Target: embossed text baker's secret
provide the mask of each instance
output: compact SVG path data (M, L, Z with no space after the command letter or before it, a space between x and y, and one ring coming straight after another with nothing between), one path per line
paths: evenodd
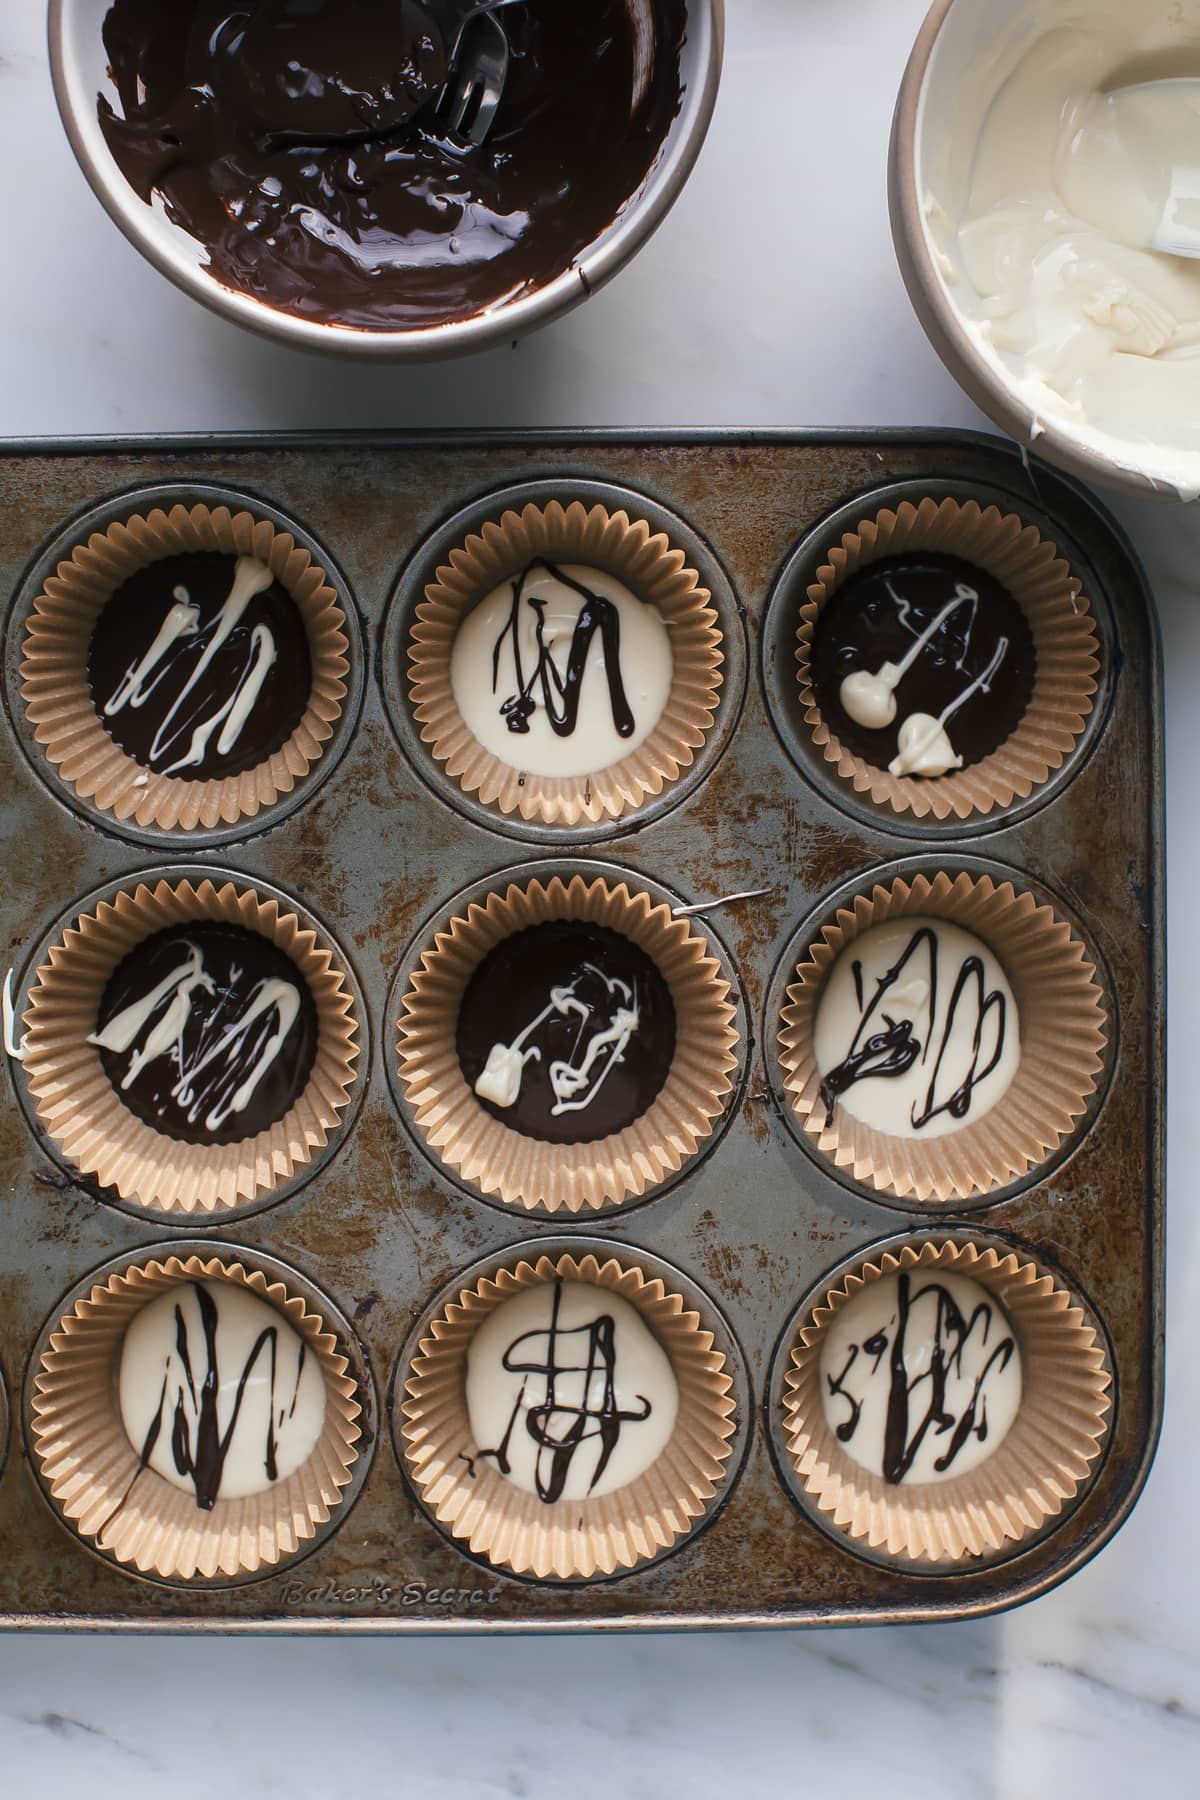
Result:
M377 1579L358 1585L344 1585L331 1578L314 1585L297 1579L287 1579L281 1585L279 1604L283 1607L313 1606L370 1608L375 1609L429 1607L467 1612L485 1610L499 1600L503 1590L498 1584L485 1587L440 1587L418 1580L406 1580L393 1583Z

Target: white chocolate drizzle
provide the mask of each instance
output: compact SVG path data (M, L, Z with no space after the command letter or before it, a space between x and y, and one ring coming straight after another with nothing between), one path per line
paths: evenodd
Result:
M877 671L853 670L844 678L839 691L839 702L849 718L865 730L885 729L894 722L897 710L895 691L914 663L956 612L968 605L972 611L956 668L963 671L980 602L977 590L960 581L952 598L915 640L898 665L886 660ZM978 692L986 692L1008 653L1009 640L1002 636L988 665L937 717L917 712L902 720L898 734L898 754L889 764L889 772L897 777L915 774L934 778L962 768L964 760L955 750L946 728L948 721ZM898 594L889 579L885 585L898 610L899 623L907 630L911 603Z
M954 752L946 727L947 722L977 692L987 692L1008 651L1008 639L1002 636L986 669L935 718L927 714L913 713L901 725L898 742L898 754L888 766L894 776L914 775L939 776L964 766L962 757Z
M688 905L677 905L672 908L672 916L678 918L696 917L721 908L744 901L768 897L775 892L774 886L751 890L746 890L717 897L707 901Z
M504 1109L516 1104L525 1066L531 1060L541 1061L541 1049L528 1041L550 1017L577 1014L580 1020L579 1035L571 1058L554 1060L547 1072L555 1102L550 1109L552 1117L584 1110L596 1099L611 1069L621 1062L626 1047L638 1029L640 1016L633 991L627 982L606 976L594 964L585 964L573 983L552 988L549 1001L510 1044L494 1043L473 1089L477 1095ZM618 1004L606 1025L585 1039L584 1032L594 1010L575 996L575 985L588 974L602 981L609 997L618 996Z
M232 692L215 712L197 721L179 716L192 692L238 624L250 602L270 586L274 578L271 570L257 558L242 556L236 560L232 585L224 604L209 625L201 630L199 608L192 604L186 587L173 589L173 601L151 645L137 662L131 665L103 707L104 717L113 717L127 706L137 711L147 702L165 673L164 661L175 644L186 638L208 639L187 681L165 715L152 741L148 759L153 766L166 760L191 725L191 736L185 750L162 770L167 776L202 763L212 733L221 726L216 748L223 756L231 753L258 700L278 653L273 633L261 623L251 631L249 655Z
M27 1032L17 1039L15 1025L15 1012L13 996L13 972L10 966L5 973L2 995L0 999L0 1017L2 1017L2 1038L4 1051L14 1061L23 1061L28 1037Z
M203 1116L205 1130L219 1131L231 1115L244 1111L266 1073L278 1055L300 1011L301 997L296 985L274 978L257 981L242 1012L226 1023L217 1024L215 1041L207 1041L204 1033L190 1057L183 1041L197 992L214 995L217 985L205 970L202 951L187 939L185 959L146 994L124 1007L87 1041L119 1055L132 1051L119 1091L128 1091L146 1067L161 1058L169 1058L178 1072L170 1094L193 1125ZM253 1032L258 1021L274 1013L273 1028Z

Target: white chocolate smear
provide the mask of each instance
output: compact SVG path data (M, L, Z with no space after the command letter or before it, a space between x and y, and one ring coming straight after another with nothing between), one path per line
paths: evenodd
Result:
M2 1038L4 1051L13 1061L23 1061L29 1034L23 1033L19 1040L16 1034L16 1023L13 993L13 969L6 969L0 1001L0 1022L2 1026Z
M551 988L549 1000L510 1044L493 1044L484 1068L474 1083L475 1094L504 1109L516 1104L526 1063L541 1060L541 1048L528 1042L551 1016L578 1015L581 1030L571 1059L554 1059L547 1073L555 1100L550 1109L552 1116L584 1110L596 1099L611 1069L621 1061L625 1049L639 1027L640 1015L632 990L624 981L606 976L595 964L584 964L572 983ZM574 987L588 975L594 976L619 1003L600 1029L585 1033L594 1009L577 998Z
M962 670L969 648L980 597L977 590L959 581L954 596L918 635L898 665L886 660L877 671L853 670L844 678L839 691L839 703L850 718L864 729L884 729L894 721L897 710L895 691L912 666L954 614L967 605L971 610L971 619L956 667ZM889 764L889 772L895 776L939 777L963 766L963 759L955 750L946 727L951 718L980 690L987 693L1009 650L1009 639L1001 636L989 664L937 717L922 713L910 714L899 726L897 755ZM911 606L888 581L887 585L902 623L906 623Z

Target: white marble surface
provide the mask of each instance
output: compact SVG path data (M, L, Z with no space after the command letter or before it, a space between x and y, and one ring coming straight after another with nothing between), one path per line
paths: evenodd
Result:
M1200 512L1120 507L1156 581L1166 642L1173 951L1171 1206L1169 1405L1161 1456L1139 1508L1117 1540L1064 1589L1014 1615L955 1628L619 1641L313 1642L0 1640L0 1794L125 1794L132 1800L286 1793L295 1800L342 1791L431 1796L709 1797L826 1785L903 1800L1102 1800L1135 1792L1182 1798L1200 1792L1200 1585L1190 1541L1199 1489L1200 1213L1189 1177L1200 1152L1195 952L1188 936L1200 867L1194 829L1200 681ZM882 168L892 98L924 0L732 0L726 82L714 130L691 188L642 258L587 308L515 350L423 372L361 372L270 351L171 292L122 242L88 192L58 131L43 58L40 0L8 0L0 12L0 126L6 234L21 252L0 276L0 434L107 433L209 428L611 423L968 424L977 421L914 325L888 248ZM11 176L26 164L44 171L42 191Z

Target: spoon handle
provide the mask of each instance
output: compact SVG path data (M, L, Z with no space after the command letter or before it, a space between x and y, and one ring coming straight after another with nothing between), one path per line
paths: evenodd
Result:
M505 6L524 3L524 0L439 0L433 11L447 19L449 27L446 40L452 61L457 51L463 30L473 17L498 10Z

